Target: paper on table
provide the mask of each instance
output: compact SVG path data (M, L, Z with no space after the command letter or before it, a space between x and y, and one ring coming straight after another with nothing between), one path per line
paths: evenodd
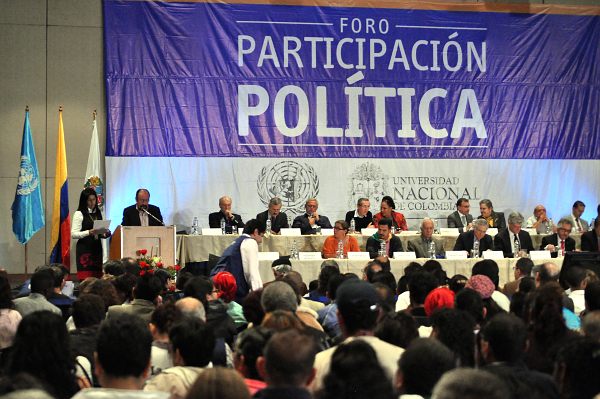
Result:
M107 232L109 228L111 220L94 220L93 229L97 231L97 234L103 234Z

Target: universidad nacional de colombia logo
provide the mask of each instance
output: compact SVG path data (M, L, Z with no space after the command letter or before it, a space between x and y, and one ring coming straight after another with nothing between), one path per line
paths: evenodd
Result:
M267 207L271 198L278 197L283 201L282 211L298 214L304 213L304 207L306 200L317 196L319 192L319 179L313 167L305 163L286 160L263 167L258 175L257 184L257 189L259 197L262 203Z
M18 180L17 191L16 189L17 195L28 195L32 193L39 185L39 179L35 175L34 169L28 156L21 156L20 168Z

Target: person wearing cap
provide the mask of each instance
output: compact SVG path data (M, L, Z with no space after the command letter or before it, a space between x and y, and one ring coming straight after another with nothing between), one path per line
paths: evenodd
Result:
M409 229L408 228L406 220L403 214L395 211L395 204L393 200L390 196L383 196L381 203L380 212L373 216L373 226L378 228L379 222L383 219L391 219L396 230L401 230L405 231Z
M243 310L241 305L235 302L235 298L237 290L237 285L235 277L231 273L223 271L216 274L213 278L213 284L215 289L218 290L217 295L218 298L223 300L227 306L227 313L233 320L238 331L248 324L248 323L243 314Z
M398 361L405 349L385 342L374 336L374 331L380 312L380 306L377 291L371 284L361 280L348 280L341 284L336 293L336 301L338 308L338 316L339 324L344 340L340 345L359 339L369 344L376 353L380 364L385 371L388 379L393 383L397 368ZM317 354L314 365L316 372L315 378L311 386L311 391L316 392L322 387L324 377L328 374L332 356L336 348L334 347Z
M494 290L491 295L491 297L501 308L507 312L511 311L510 310L510 301L506 295L499 291L499 268L496 262L492 260L486 259L488 260L482 260L473 265L472 270L472 276L481 275L485 275L491 280L494 285Z
M447 308L454 308L455 293L448 288L444 287L438 287L430 292L427 296L425 300L424 305L425 312L427 317L431 317L434 312L440 309Z

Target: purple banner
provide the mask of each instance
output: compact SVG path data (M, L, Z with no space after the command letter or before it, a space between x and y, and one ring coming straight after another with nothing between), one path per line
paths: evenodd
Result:
M440 158L600 159L600 16L531 14L334 7L125 1L105 0L105 67L108 109L107 156L205 157L251 157Z

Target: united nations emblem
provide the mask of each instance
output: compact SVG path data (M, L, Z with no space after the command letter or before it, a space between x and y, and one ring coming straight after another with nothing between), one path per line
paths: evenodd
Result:
M366 162L356 167L354 171L350 176L350 184L348 206L351 209L356 206L358 199L362 198L366 198L375 203L379 203L382 197L389 193L388 186L389 176L378 166L370 162Z
M21 156L20 169L19 173L17 189L16 191L17 195L28 195L32 193L39 185L39 179L35 176L35 172L33 167L28 156Z
M271 198L278 197L283 201L282 211L288 211L292 213L299 214L304 213L304 206L307 199L316 197L319 192L319 181L313 167L307 164L293 161L282 161L262 168L259 174L257 182L257 189L259 197L262 203L267 207Z

